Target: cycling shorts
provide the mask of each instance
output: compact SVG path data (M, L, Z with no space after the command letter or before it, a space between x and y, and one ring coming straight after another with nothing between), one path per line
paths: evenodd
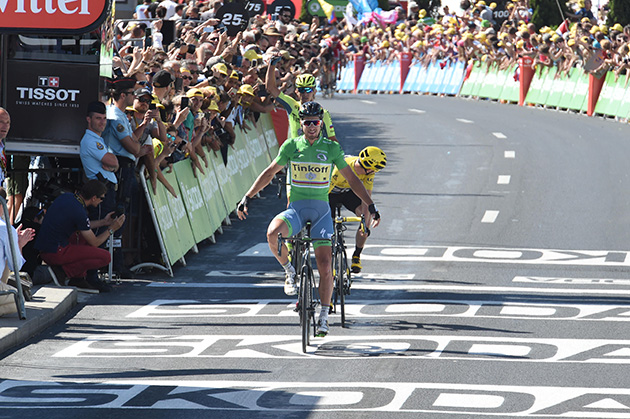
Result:
M333 234L333 224L329 206L326 201L318 200L301 200L290 203L288 209L278 214L275 218L283 219L289 228L289 236L292 236L301 230L309 220L311 223L311 238L314 239L313 246L315 249L321 246L330 246L330 240Z
M329 193L329 200L330 210L333 217L336 213L335 208L343 206L350 211L356 214L356 210L362 203L361 199L352 191L346 191L348 192L336 193Z

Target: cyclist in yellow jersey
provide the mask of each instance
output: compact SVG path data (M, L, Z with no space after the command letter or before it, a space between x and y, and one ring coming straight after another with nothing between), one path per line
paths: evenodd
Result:
M289 133L288 138L294 138L303 134L300 122L299 113L300 105L314 100L316 93L316 81L314 76L310 74L301 74L296 79L296 85L299 101L296 100L280 91L276 84L275 74L275 70L277 62L272 57L267 72L265 85L267 90L286 111L289 117ZM335 132L329 112L324 109L323 122L323 132L326 137L337 142Z
M331 177L331 182L329 188L329 202L331 213L334 219L336 213L335 208L342 205L359 216L364 215L366 218L366 224L370 225L371 217L366 204L351 190L350 185L336 167ZM363 149L358 156L349 156L344 159L348 165L363 184L371 198L375 173L386 167L387 159L385 153L377 147L370 146ZM362 269L360 257L370 231L364 233L358 229L356 236L356 245L354 253L352 257L351 270L354 273L359 273Z

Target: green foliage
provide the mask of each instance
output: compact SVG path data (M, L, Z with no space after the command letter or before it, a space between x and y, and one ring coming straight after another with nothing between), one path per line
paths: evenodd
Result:
M610 0L609 3L610 11L608 15L607 21L608 25L612 26L616 23L619 23L623 26L630 24L630 1L626 0Z
M531 22L539 29L545 26L557 26L563 21L562 16L558 7L558 2L555 0L530 0L530 6L533 11ZM565 2L561 1L559 3L565 16L567 12L567 8Z

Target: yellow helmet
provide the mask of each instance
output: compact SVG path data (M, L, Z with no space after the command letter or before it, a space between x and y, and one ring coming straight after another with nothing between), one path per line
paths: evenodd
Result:
M387 162L386 154L379 148L374 146L368 146L362 150L359 154L359 162L362 167L366 170L372 170L377 172L381 170L386 166Z

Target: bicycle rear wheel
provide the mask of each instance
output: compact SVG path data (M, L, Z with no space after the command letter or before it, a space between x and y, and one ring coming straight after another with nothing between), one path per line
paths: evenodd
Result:
M345 328L345 297L346 293L347 271L347 258L344 250L343 252L339 252L337 259L337 264L336 269L338 273L337 276L337 292L339 295L340 302L339 307L340 305L341 324L342 328Z

